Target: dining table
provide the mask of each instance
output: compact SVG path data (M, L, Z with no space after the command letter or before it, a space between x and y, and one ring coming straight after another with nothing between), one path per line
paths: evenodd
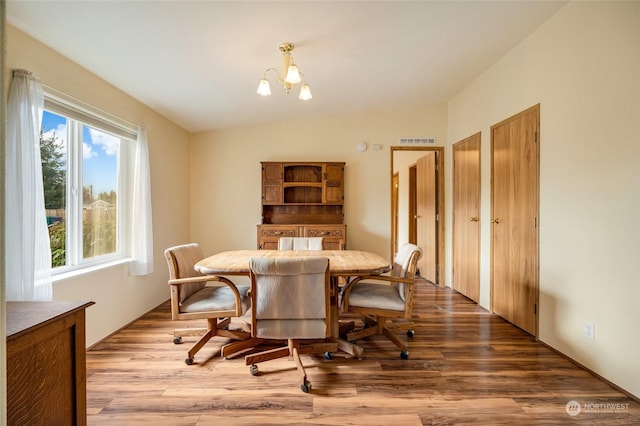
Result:
M339 283L358 276L377 275L387 272L391 269L390 261L372 252L355 250L232 250L218 253L205 258L196 263L195 270L206 275L237 276L250 276L250 259L254 257L281 258L314 256L327 257L329 261L329 266L331 278L331 303L332 311L326 316L332 326L330 339L335 340L338 344L338 350L361 359L363 355L363 350L360 346L340 338L339 333Z

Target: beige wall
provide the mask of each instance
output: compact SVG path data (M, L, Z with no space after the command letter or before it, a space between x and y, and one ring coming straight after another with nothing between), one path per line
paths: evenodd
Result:
M640 2L577 2L569 4L449 102L449 142L453 143L482 130L482 250L481 305L489 305L490 171L490 126L536 103L541 103L540 227L540 339L635 395L640 397L640 120ZM595 341L583 336L584 321L595 323Z
M163 248L189 240L189 168L188 133L153 111L84 69L11 26L7 26L7 69L24 68L29 70L44 83L105 111L112 113L132 123L145 125L148 135L151 173L155 268L153 273L145 277L129 278L126 264L100 270L77 277L55 282L53 288L53 297L57 300L91 300L97 303L87 310L87 344L91 345L168 299L167 270L163 255Z
M390 254L390 146L398 144L401 137L435 137L439 141L446 141L446 105L437 106L324 117L288 122L198 133L191 136L191 227L193 239L200 242L206 254L224 250L256 247L256 226L261 220L261 161L346 161L345 184L345 222L347 226L348 248L370 250L388 258ZM370 147L366 152L357 152L356 145L364 140ZM382 151L372 151L371 144L382 144ZM284 101L299 102L294 98Z

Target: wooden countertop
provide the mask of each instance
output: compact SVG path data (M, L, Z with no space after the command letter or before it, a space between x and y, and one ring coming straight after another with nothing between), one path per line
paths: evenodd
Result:
M6 327L7 331L6 340L9 341L17 338L35 329L54 321L59 317L71 312L87 308L95 303L90 301L8 301L6 304Z

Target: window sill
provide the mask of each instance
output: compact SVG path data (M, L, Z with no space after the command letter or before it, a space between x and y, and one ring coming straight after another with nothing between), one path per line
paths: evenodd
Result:
M121 258L119 259L110 261L102 263L84 267L79 268L68 271L62 272L51 276L52 283L54 284L58 281L62 281L84 275L110 268L130 263L132 259L128 258Z

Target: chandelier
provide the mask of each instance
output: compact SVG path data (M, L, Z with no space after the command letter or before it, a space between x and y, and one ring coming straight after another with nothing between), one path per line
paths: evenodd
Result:
M264 73L263 77L260 81L257 93L263 96L267 96L271 95L271 91L269 82L267 78L267 73L273 71L276 73L278 82L282 84L286 93L289 94L292 87L300 84L300 92L298 98L302 100L308 100L312 98L310 88L306 83L304 79L304 74L300 72L294 62L291 52L294 48L293 43L283 43L279 45L279 49L283 54L283 61L284 65L283 70L285 77L283 79L277 69L273 68L268 68Z

